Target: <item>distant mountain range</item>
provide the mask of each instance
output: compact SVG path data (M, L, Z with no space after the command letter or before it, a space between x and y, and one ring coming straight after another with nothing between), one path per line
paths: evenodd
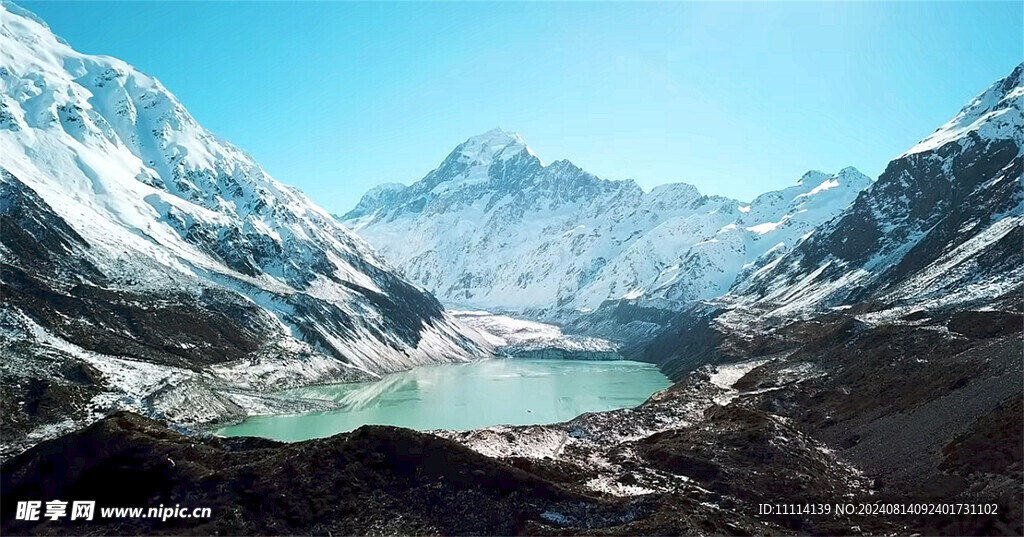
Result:
M568 312L587 313L609 300L636 299L667 309L724 294L750 268L786 252L818 226L841 213L872 180L851 167L834 174L810 171L789 188L762 194L749 203L718 196L702 195L692 184L665 184L645 193L633 180L605 181L563 160L544 165L517 134L495 129L461 143L433 172L409 186L387 184L370 191L340 220L361 235L414 282L430 290L447 305L547 316Z
M792 187L759 195L751 203L702 194L686 183L665 184L645 193L634 181L604 181L564 160L544 165L517 134L495 129L461 143L433 172L409 186L391 183L370 191L340 220L374 245L412 281L432 291L446 304L560 320L605 336L613 332L601 307L615 309L618 323L637 325L625 334L655 333L672 315L658 314L659 322L649 323L636 311L681 311L700 301L755 305L785 316L869 299L912 307L978 303L1013 292L1024 278L1024 264L1020 262L1022 99L1021 66L970 102L956 117L912 149L893 160L876 183L851 167L834 174L810 171Z

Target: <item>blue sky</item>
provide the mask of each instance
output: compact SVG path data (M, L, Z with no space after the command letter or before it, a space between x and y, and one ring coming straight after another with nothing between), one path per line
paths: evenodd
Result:
M207 128L249 151L275 178L301 188L326 209L341 213L352 207L366 189L383 182L412 182L422 177L464 139L498 125L519 132L544 162L565 158L604 178L633 178L646 188L670 181L689 181L703 191L745 199L792 183L808 169L835 171L850 164L875 177L886 163L952 117L961 106L1024 59L1024 2L1010 2L568 3L136 2L22 2L81 52L116 56L159 78Z

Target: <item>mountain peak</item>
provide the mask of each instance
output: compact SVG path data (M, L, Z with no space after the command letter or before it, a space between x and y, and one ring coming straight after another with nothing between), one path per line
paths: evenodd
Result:
M1017 65L1009 75L993 84L967 104L955 117L901 156L935 150L946 143L959 140L973 133L983 139L1013 139L1019 147L1024 145L1024 131L1020 127L1024 119L1022 112L1024 105L1024 62Z
M797 181L797 185L811 184L816 185L831 177L831 174L818 170L809 170L802 175Z
M502 142L509 143L518 141L519 142L523 142L523 140L517 132L504 129L500 126L497 126L483 133L470 137L469 141L475 140L496 142L500 143Z
M533 155L522 138L518 133L505 130L500 127L496 127L481 134L471 137L457 147L455 152L474 163L486 164L499 159L506 160L520 153L524 150Z

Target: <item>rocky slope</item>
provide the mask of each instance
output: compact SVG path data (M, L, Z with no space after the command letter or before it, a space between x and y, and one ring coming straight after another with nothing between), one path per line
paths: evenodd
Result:
M621 495L595 492L586 482L597 475L566 457L516 456L496 460L453 441L404 429L371 426L327 439L286 444L256 439L199 439L174 432L160 424L132 414L117 414L73 435L42 444L4 464L2 528L5 534L64 535L93 534L359 534L531 535L600 534L711 534L770 535L816 532L833 534L862 522L865 528L891 528L886 521L759 516L751 499L779 499L772 479L751 479L748 467L713 474L714 485L683 476L684 467L718 468L705 454L683 459L673 453L684 446L710 449L708 434L651 438L604 455L634 466L648 457L660 467L640 474L640 485L620 484L625 489L645 491L650 477L659 477L660 489L642 494ZM754 449L781 462L777 476L799 476L792 470L810 467L827 471L828 479L793 479L810 498L859 493L863 482L849 468L837 464L802 438L781 446L770 441L780 433L791 434L789 427L748 412L711 418L729 427L748 422L759 431L757 439L741 436L715 450L719 457L744 459L743 452ZM87 494L98 507L174 505L211 508L210 519L102 518L89 522L67 520L18 522L12 514L17 501L42 497L79 498ZM511 444L534 432L514 430L499 436L502 443ZM68 466L62 463L71 453L81 453L79 464ZM99 486L113 479L122 485L114 488Z
M50 435L114 408L132 408L186 423L235 418L252 409L251 400L236 393L291 385L370 377L423 364L488 356L490 347L476 333L453 320L433 297L402 279L369 247L301 193L272 179L244 152L209 132L155 79L114 58L80 54L52 33L42 21L7 1L0 9L0 278L4 300L0 308L5 443Z
M740 301L774 309L779 316L867 300L890 306L931 308L985 303L993 298L1018 291L1024 281L1024 256L1020 247L1024 239L1024 127L1024 63L966 105L955 118L907 152L892 161L880 177L841 217L813 232L810 237L792 251L757 270L729 293Z
M815 319L843 313L868 327L904 326L976 311L1002 312L1011 316L1020 311L1024 280L1024 120L1020 115L1024 97L1024 67L1023 63L968 104L955 118L909 151L891 161L882 176L836 219L821 226L789 252L752 267L748 278L738 283L722 298L692 305L680 315L661 320L668 325L649 342L637 345L628 353L659 362L669 374L679 376L703 364L758 352L785 342L787 326L800 319Z
M758 266L723 298L695 305L668 320L652 340L624 351L628 357L655 361L672 378L686 380L712 364L761 362L737 381L738 403L776 415L825 444L872 479L879 497L904 500L991 502L1006 506L998 517L921 518L910 526L925 533L970 534L1020 534L1023 530L1020 503L1024 473L1020 406L1023 393L1021 351L1024 342L1024 234L1022 176L1024 125L1020 113L1024 84L1024 63L965 107L953 120L917 146L894 160L875 184L859 196L850 208L784 255Z
M742 332L760 324L768 326L799 318L852 309L858 312L857 319L874 324L892 323L907 315L928 316L928 312L1005 307L1024 290L1024 118L1024 63L968 103L952 120L908 151L890 162L883 174L838 215L811 230L791 249L772 252L745 267L733 286L720 297L686 304L678 315L652 308L649 302L623 299L608 302L592 314L569 320L569 332L605 334L609 338L621 333L634 340L678 338L682 335L705 354L722 331ZM668 365L674 362L670 355L655 358ZM665 365L671 371L689 366ZM697 354L682 350L679 356Z
M861 535L921 533L931 535L1015 535L1024 530L1019 499L1023 492L1020 351L1022 315L975 311L901 326L869 327L844 314L794 323L774 335L785 349L747 355L730 364L697 367L677 384L634 409L587 414L565 423L536 426L499 426L471 431L423 433L387 427L368 427L326 439L287 444L255 439L199 438L178 434L155 422L123 413L87 429L37 446L3 464L3 531L12 534L369 534L373 533L656 535ZM211 519L18 522L11 514L17 499L77 498L86 494L101 506L205 505L214 511ZM835 514L839 504L996 504L992 515ZM764 513L758 508L763 504L830 506L828 514ZM112 479L123 485L115 489L98 484Z
M776 256L793 246L814 227L841 212L871 180L850 167L834 175L810 171L794 186L759 196L749 204L717 196L701 195L694 186L682 183L664 185L645 193L634 181L604 181L564 160L544 165L517 134L495 129L461 143L434 171L410 186L388 184L371 191L341 220L376 247L410 279L433 292L448 305L557 318L564 312L588 312L608 300L628 298L670 309L691 301L718 296L726 292L746 267L763 256Z

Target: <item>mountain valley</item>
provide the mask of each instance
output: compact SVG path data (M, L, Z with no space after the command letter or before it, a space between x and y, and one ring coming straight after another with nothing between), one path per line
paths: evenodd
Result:
M22 535L403 534L511 535L1017 535L1024 534L1024 179L1024 62L972 100L946 124L892 161L875 181L853 168L807 172L794 185L741 202L676 182L645 191L633 181L602 180L565 160L544 164L518 135L498 128L468 139L416 183L379 185L344 215L333 216L300 192L271 178L247 153L204 129L160 82L118 59L77 53L32 13L4 0L0 12L0 371L1 533ZM673 383L636 407L585 413L563 422L425 431L369 424L325 438L289 442L215 434L219 427L259 415L326 414L343 407L327 398L291 396L283 389L385 380L412 368L490 360L632 360ZM212 508L210 519L18 520L18 501L93 499L104 506L180 505ZM994 512L921 514L914 505L993 506ZM828 506L828 514L771 511L779 506ZM845 505L882 508L838 513Z

